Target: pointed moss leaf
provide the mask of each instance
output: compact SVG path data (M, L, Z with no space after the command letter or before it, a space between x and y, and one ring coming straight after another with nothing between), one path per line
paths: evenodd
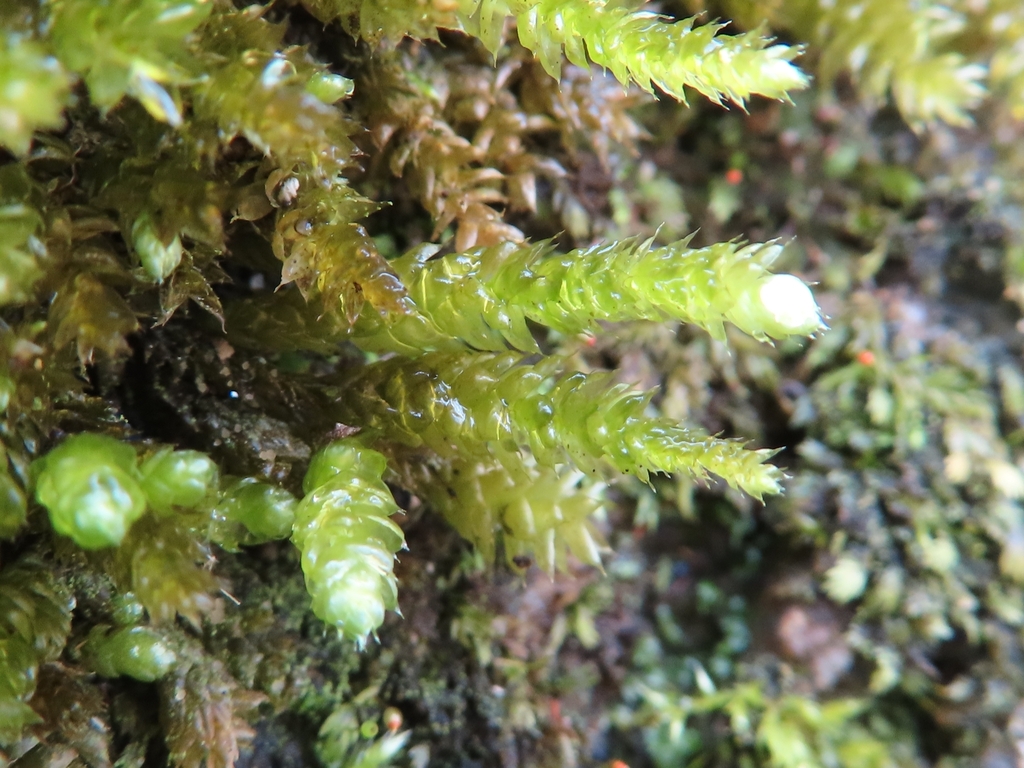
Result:
M251 733L244 719L262 698L249 691L240 690L239 685L221 662L205 655L201 649L191 648L188 655L198 663L181 664L157 683L160 703L159 721L164 735L169 763L177 768L233 768L239 759L239 741Z
M174 507L195 507L216 487L219 476L219 468L207 455L197 451L185 450L178 451L164 447L149 457L141 464L142 488L150 505L158 511L169 512Z
M882 103L891 93L904 118L918 131L937 120L955 125L970 124L970 111L980 103L986 92L984 84L987 74L984 66L969 62L960 54L946 50L950 40L965 32L969 17L966 6L936 4L923 6L913 3L882 0L864 0L853 6L843 3L803 4L799 13L791 13L785 4L780 6L780 21L797 28L801 38L814 40L821 48L819 76L825 83L831 82L844 70L849 72L862 94L876 103ZM1008 27L1009 17L1003 16Z
M11 31L0 32L0 144L19 155L28 152L34 130L44 128L59 128L63 122L62 113L69 93L69 78L55 58L47 54L41 46Z
M170 94L155 80L150 77L140 68L132 68L127 89L128 94L136 98L151 115L158 120L176 127L182 126L182 118L179 107Z
M930 123L940 120L951 125L968 126L972 122L969 112L980 104L987 92L983 83L987 73L982 65L966 63L961 55L951 53L907 66L893 76L892 89L896 102L903 114L919 129Z
M6 566L0 577L0 636L16 636L27 642L38 659L44 663L60 657L71 628L71 615L76 603L74 595L61 575L53 572L52 563L42 561L30 556L26 556Z
M51 306L51 318L55 327L54 342L59 349L75 341L79 358L83 364L91 363L97 350L109 358L127 351L128 347L125 336L137 330L139 326L134 314L118 293L89 274L80 274L59 291Z
M366 301L375 311L399 314L409 314L411 305L404 286L367 233L355 220L370 212L373 206L342 182L323 188L310 178L300 185L300 189L314 188L307 194L300 194L294 207L278 218L273 244L275 254L283 261L282 284L294 282L306 298L318 296L327 310L349 325L355 322Z
M303 48L286 46L282 43L287 26L268 21L265 11L255 5L236 10L222 4L199 32L199 45L207 65L204 79L191 88L193 114L204 122L216 125L223 141L242 135L258 149L278 160L285 171L296 165L312 164L321 180L328 180L348 162L353 146L348 136L353 129L330 99L344 91L343 78L325 73L311 61Z
M399 733L387 733L367 746L362 748L347 764L347 768L386 768L393 765L393 761L402 753L412 733L411 730Z
M71 538L80 546L88 550L120 545L128 529L146 510L146 498L139 484L134 450L115 439L95 434L84 433L70 437L32 465L36 476L36 498L49 512L55 531Z
M292 539L302 554L302 566L314 613L326 623L336 626L346 638L353 640L361 647L383 622L385 611L397 607L397 581L393 572L395 553L405 546L404 534L389 517L399 510L381 477L386 464L383 456L351 439L334 441L314 458L303 484L307 494L298 505Z
M559 75L562 45L570 61L579 65L585 62L583 42L591 60L612 72L620 82L633 81L649 91L655 86L685 102L685 87L693 88L718 104L726 99L742 105L753 94L779 99L788 98L789 92L808 87L807 77L790 62L799 51L786 45L775 45L758 30L733 36L718 34L723 25L710 24L694 27L695 18L671 24L650 11L633 11L599 0L541 0L516 18L520 41L537 55L545 69L555 77Z
M214 290L211 281L220 281L215 269L212 278L197 266L192 254L185 252L179 265L161 287L160 294L161 315L159 319L160 324L166 323L183 304L190 300L224 324L223 309L220 299Z

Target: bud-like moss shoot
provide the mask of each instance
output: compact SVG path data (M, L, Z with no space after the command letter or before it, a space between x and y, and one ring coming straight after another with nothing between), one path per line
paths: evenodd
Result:
M34 463L33 468L36 475L36 500L48 509L55 531L71 538L80 546L88 550L119 545L130 527L146 510L146 497L140 485L135 450L113 438L95 434L83 433L69 438L51 452Z

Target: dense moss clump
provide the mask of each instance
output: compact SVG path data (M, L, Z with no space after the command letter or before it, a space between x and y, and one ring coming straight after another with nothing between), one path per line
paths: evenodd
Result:
M0 12L0 764L235 768L270 761L349 768L391 765L639 765L889 766L1002 764L1020 753L1024 560L1024 376L1018 340L1024 281L1019 151L1024 16L1012 2L623 4L594 0L304 0L247 6L227 0L12 0Z

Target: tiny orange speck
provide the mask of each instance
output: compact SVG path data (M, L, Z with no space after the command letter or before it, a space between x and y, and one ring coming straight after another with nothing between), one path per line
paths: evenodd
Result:
M387 730L392 733L396 732L403 724L403 717L400 711L396 708L392 707L388 707L383 714L383 721Z
M865 366L872 366L876 363L876 358L873 352L869 350L861 350L856 356L857 362Z
M561 702L557 699L551 699L549 702L549 710L551 719L557 723L561 721L562 716L561 711Z
M737 168L729 168L725 174L725 181L730 185L735 186L742 182L744 176L742 170Z
M621 760L615 760L611 763L610 768L629 768L628 764Z

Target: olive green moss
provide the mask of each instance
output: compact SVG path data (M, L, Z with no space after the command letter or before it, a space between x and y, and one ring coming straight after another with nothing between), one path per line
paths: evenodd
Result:
M349 768L391 765L892 766L1010 765L1019 758L1024 610L1022 287L1021 12L1015 3L668 2L644 8L589 0L313 0L244 7L222 0L14 0L0 10L0 764L238 768L260 764Z

